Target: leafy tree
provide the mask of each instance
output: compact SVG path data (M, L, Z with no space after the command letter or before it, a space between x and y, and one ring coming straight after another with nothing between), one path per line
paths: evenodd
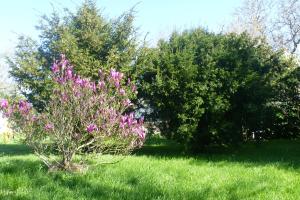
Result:
M201 148L205 145L212 144L235 144L250 138L262 138L275 132L271 130L274 120L271 116L275 116L274 109L270 104L277 93L275 80L282 75L289 63L283 56L281 52L274 52L269 45L260 40L251 39L247 34L236 35L236 34L218 35L207 32L201 29L197 29L173 34L168 41L161 41L156 49L145 49L145 56L148 63L144 63L139 88L139 93L151 110L153 119L157 117L163 132L167 137L176 139L195 148Z
M50 77L50 67L54 60L58 59L61 53L65 54L74 66L79 75L94 79L97 77L99 68L106 71L111 68L115 68L126 74L126 76L133 75L133 64L136 56L137 50L136 30L133 26L134 15L132 10L126 12L118 18L113 20L105 19L101 14L97 8L94 1L85 1L74 14L68 10L62 18L58 11L54 11L50 16L44 16L37 28L40 32L40 41L35 41L30 38L23 36L19 38L19 43L16 48L14 57L8 58L12 77L17 81L19 88L22 93L37 109L42 110L48 100L53 88L53 82Z
M272 135L272 137L277 137L292 138L299 137L300 129L300 123L299 125L300 119L300 68L299 66L295 68L289 68L280 76L275 80L273 84L276 88L276 94L273 99L271 103L272 107L275 111L274 120L275 121L273 129L275 129L277 133Z
M97 83L86 78L82 78L73 72L73 67L63 55L61 60L54 63L51 76L56 84L56 88L54 91L43 112L37 113L27 101L21 100L19 102L9 101L5 99L0 101L0 109L10 120L14 125L15 130L20 131L26 142L49 168L56 168L66 170L80 170L79 166L73 163L73 159L76 154L87 154L92 152L99 153L109 153L126 154L131 152L135 148L139 147L143 144L145 137L145 130L143 127L143 119L136 120L134 113L130 113L129 108L133 106L129 98L134 97L134 84L124 79L124 74L111 68L110 74L101 71L98 76L99 81ZM58 155L59 160L52 155Z

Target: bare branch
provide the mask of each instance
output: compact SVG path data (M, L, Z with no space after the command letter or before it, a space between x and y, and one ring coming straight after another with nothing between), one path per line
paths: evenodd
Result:
M287 52L291 54L296 54L300 43L300 15L298 11L300 10L300 0L276 0L272 1L268 0L244 0L242 6L238 8L235 14L236 20L239 22L233 25L231 32L235 32L239 33L247 31L252 37L263 37L272 45L274 49L283 49Z

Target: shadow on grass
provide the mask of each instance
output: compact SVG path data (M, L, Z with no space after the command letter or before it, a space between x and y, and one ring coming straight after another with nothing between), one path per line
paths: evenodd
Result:
M134 170L114 171L112 168L120 166L116 165L110 165L110 167L100 166L95 171L91 170L86 174L70 174L62 172L49 173L42 163L36 159L19 159L12 157L9 161L0 163L0 174L4 176L5 181L0 182L0 199L184 199L206 199L213 191L210 185L204 186L195 190L190 190L182 194L175 190L169 191L160 187L155 181L141 179L144 175ZM201 165L205 162L209 162L216 163L217 166L224 165L228 162L241 164L246 167L250 167L262 165L273 164L281 168L292 170L300 169L300 141L291 141L281 140L266 142L259 145L251 143L246 144L235 149L213 149L208 153L204 153L196 155L188 154L183 154L183 146L172 141L168 141L163 139L152 139L141 149L134 154L137 156L150 156L158 159L163 158L193 158L188 160L188 164L195 165ZM6 155L24 155L31 153L24 145L11 144L5 145L3 143L0 147L0 152ZM247 185L247 183L242 181L228 185L228 192L233 195L231 199L239 199L235 195L237 189L242 184ZM28 188L29 193L24 194L10 191L17 190L19 187ZM5 177L9 177L6 181Z
M158 186L155 182L147 181L141 181L142 174L135 174L130 171L125 171L126 175L124 176L113 176L111 181L106 177L107 173L103 175L98 171L85 174L74 174L62 172L48 173L46 168L41 166L41 162L37 161L12 159L8 164L0 164L0 173L5 177L9 177L8 181L0 183L0 199L7 199L16 200L23 199L27 200L32 199L139 199L182 199L184 194L184 199L206 199L206 197L211 190L210 186L204 187L196 191L191 190L183 194L177 194L173 192L168 192ZM25 187L25 189L31 192L25 193L11 192ZM105 172L105 167L102 168Z
M134 152L135 155L142 155L160 157L175 158L179 157L183 157L192 156L190 155L189 155L184 152L184 146L174 141L164 139L160 138L150 138L142 148Z
M38 160L18 159L10 159L9 162L3 163L0 166L0 172L5 175L7 174L15 176L22 174L23 175L24 173L29 176L31 176L35 174L39 171L47 172L47 170L43 163Z
M12 156L25 155L30 154L33 152L30 149L30 148L23 144L0 144L0 156L5 156L7 155Z
M279 165L285 168L291 168L296 169L300 168L300 140L276 140L265 142L260 144L252 143L247 143L235 148L212 148L208 151L204 153L194 154L184 153L184 146L172 141L160 138L150 138L142 148L133 153L137 156L145 156L168 159L179 158L191 158L191 164L200 164L204 162L219 162L223 161L230 162L239 162L251 166L259 164L259 165L274 164ZM32 151L26 146L22 144L0 144L0 156L15 156L32 154Z
M154 138L147 142L143 148L134 153L138 156L148 156L160 158L193 158L190 162L192 164L200 164L204 161L209 162L237 162L242 163L246 166L252 167L254 165L261 165L274 164L280 167L292 169L300 169L300 140L278 140L268 141L258 144L254 142L250 142L234 148L216 147L210 148L204 153L193 154L189 153L184 153L184 149L183 145L170 141L164 139Z

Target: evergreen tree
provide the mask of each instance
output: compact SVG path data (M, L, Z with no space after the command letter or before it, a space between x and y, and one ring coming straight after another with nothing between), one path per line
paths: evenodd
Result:
M41 20L40 25L36 27L40 32L40 41L35 41L30 38L22 36L19 40L15 53L13 57L8 58L8 62L11 70L10 73L16 81L21 92L37 109L42 110L53 90L53 84L49 76L51 64L55 60L59 58L60 54L65 54L66 56L75 67L76 72L80 75L93 79L97 77L99 68L106 70L113 68L123 72L128 76L132 76L133 68L137 52L137 47L136 30L133 25L134 16L132 10L126 12L116 19L110 20L103 17L97 8L94 1L85 1L78 9L75 13L67 11L65 16L60 17L58 12L54 12L49 16L44 16Z
M151 109L150 117L161 125L162 134L182 142L193 148L201 148L206 145L215 144L235 144L250 139L259 139L291 134L281 128L284 123L288 124L289 130L294 132L294 136L299 134L295 128L299 126L299 73L296 73L299 66L280 52L273 51L268 44L260 40L253 39L246 34L213 34L201 29L187 30L182 33L173 33L169 40L160 42L157 48L145 49L145 55L147 63L143 65L141 74L139 95ZM285 112L283 120L279 121L276 116ZM295 68L292 73L287 73L291 67Z

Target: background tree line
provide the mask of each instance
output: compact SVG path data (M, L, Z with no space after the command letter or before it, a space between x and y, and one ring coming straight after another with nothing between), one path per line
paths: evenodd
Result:
M274 48L271 42L264 37L250 35L248 30L238 33L213 33L200 28L173 33L168 40L160 40L156 47L151 48L139 41L136 34L138 30L133 26L134 14L132 9L116 19L110 20L103 17L95 5L95 1L87 1L74 13L68 11L65 16L61 17L56 13L43 17L39 27L40 33L40 41L35 41L29 38L21 37L14 56L8 59L10 67L10 73L15 79L22 94L37 108L41 110L49 98L53 89L53 84L49 76L51 63L59 57L60 53L64 53L80 75L92 78L97 76L99 66L104 70L115 68L125 73L128 78L137 83L139 93L137 101L139 105L139 111L144 111L148 121L160 126L161 134L186 144L188 148L199 150L208 145L214 144L221 145L233 145L251 139L294 138L299 137L300 129L300 71L298 58L286 53L282 47Z

